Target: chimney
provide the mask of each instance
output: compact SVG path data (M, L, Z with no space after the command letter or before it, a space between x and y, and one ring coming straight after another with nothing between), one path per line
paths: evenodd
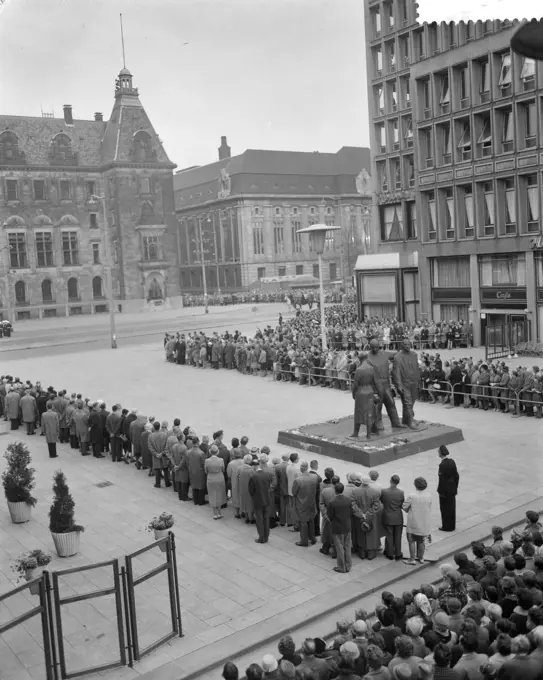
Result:
M227 145L227 136L221 136L221 145L218 150L219 154L219 160L223 160L231 157L231 148Z
M99 112L96 112L94 115L94 120L97 122L103 122L103 114Z
M65 105L63 106L64 116L64 120L66 124L71 125L73 124L73 122L72 105Z

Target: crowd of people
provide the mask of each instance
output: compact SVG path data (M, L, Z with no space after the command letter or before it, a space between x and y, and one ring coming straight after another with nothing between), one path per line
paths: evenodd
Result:
M411 325L388 320L369 319L359 323L354 304L330 305L325 311L328 345L327 351L322 349L319 310L298 311L295 317L285 320L280 316L277 326L258 329L253 338L236 331L232 333L168 333L164 340L166 359L173 363L203 368L224 368L255 376L271 375L278 381L346 390L351 388L354 374L360 363L360 353L368 350L373 338L392 356L403 340L408 339L419 355L420 381L419 398L423 401L499 411L509 414L543 417L543 373L538 366L510 368L504 361L498 360L487 362L467 356L452 360L442 360L439 350L450 347L458 349L463 337L466 350L471 346L469 324L454 323Z
M311 307L319 301L320 297L318 289L299 290L283 289L271 291L256 289L248 292L224 293L215 292L207 295L207 305L212 306L222 306L240 304L273 303L284 302L296 309L301 309L305 306ZM345 291L334 289L325 290L324 298L326 303L337 303L344 301L351 304L355 302L357 292L351 288ZM190 294L183 296L183 306L188 307L204 306L206 301L204 295Z
M454 563L440 565L442 580L436 584L423 584L418 588L401 593L383 592L373 614L357 608L353 621L337 621L335 635L327 641L318 637L305 639L298 649L290 634L278 640L278 654L267 654L257 663L252 663L245 671L246 680L327 680L333 678L344 680L491 680L543 680L543 528L536 511L527 511L525 525L513 530L507 539L500 527L492 527L492 543L474 542L471 546L471 556L462 551L454 555ZM238 680L242 674L233 662L226 662L222 674L223 680Z

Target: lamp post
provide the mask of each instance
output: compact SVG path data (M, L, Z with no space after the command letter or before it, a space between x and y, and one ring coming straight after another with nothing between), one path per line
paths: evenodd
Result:
M104 229L104 241L105 255L107 274L106 280L110 325L111 349L117 349L117 343L115 323L115 314L113 294L113 267L111 259L109 241L109 230L106 203L106 196L92 195L90 198L91 202L101 202L103 211Z
M298 230L297 233L304 234L308 233L313 245L313 250L318 254L319 277L320 299L321 333L322 346L323 350L327 350L327 343L325 319L325 308L322 261L322 257L325 248L326 234L328 232L340 230L342 227L322 224L315 224L308 227Z
M200 253L202 272L202 278L204 293L204 298L205 314L209 313L208 303L207 282L205 264L202 226L201 217L198 218L199 238L198 237Z

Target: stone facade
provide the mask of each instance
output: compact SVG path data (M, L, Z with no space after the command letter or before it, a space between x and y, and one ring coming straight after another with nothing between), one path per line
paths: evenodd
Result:
M117 302L142 300L149 304L162 303L179 294L176 239L177 234L174 210L173 173L175 166L169 159L140 102L129 71L123 68L116 83L114 106L109 121L104 122L100 113L92 121L74 120L70 106L64 107L64 119L0 116L0 206L1 316L14 320L35 317L102 312L108 311L107 281L111 269L113 297Z

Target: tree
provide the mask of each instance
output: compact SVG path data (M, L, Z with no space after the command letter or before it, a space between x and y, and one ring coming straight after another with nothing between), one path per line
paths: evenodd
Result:
M30 467L31 459L30 453L26 445L21 442L14 442L9 444L4 455L7 461L7 468L2 475L2 480L7 501L13 503L24 502L33 507L36 505L37 499L30 494L35 485L35 469Z
M74 519L75 503L70 493L64 473L59 469L54 475L54 482L53 486L54 498L49 513L49 528L52 533L66 533L80 531L84 531L84 527L76 524Z

